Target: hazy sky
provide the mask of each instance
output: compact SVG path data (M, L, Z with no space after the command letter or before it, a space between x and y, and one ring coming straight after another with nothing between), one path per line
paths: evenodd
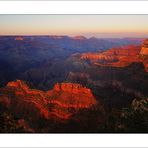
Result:
M0 35L67 35L72 36L79 35L83 35L87 37L95 36L96 37L148 37L148 15L0 15Z

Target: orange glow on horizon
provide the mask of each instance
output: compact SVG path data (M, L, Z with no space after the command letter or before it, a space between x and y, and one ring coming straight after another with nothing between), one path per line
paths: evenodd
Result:
M146 15L0 15L0 35L53 35L67 35L72 36L83 35L87 37L93 37L91 36L100 37L138 37L144 37L148 36L148 16Z

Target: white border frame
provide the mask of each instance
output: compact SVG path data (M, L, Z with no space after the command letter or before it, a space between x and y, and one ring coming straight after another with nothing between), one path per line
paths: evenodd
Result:
M29 1L31 2L25 1L8 1L0 1L0 14L148 14L148 1L91 1L63 1ZM0 134L0 146L3 147L64 147L120 147L148 147L148 141L147 143L148 135L146 134L32 134Z
M91 147L89 148L98 147L108 147L113 148L128 147L139 148L146 147L148 146L147 141L147 139L148 135L146 134L120 134L14 134L2 134L0 137L1 140L0 145L2 147L11 147L15 148L20 147L18 148L29 147L55 147L67 148L74 147L82 147L86 148Z
M23 1L19 0L21 1L0 1L0 14L148 14L148 1L84 1L70 1L72 0L66 1Z

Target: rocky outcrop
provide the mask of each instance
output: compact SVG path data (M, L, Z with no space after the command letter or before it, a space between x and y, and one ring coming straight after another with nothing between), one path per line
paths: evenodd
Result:
M128 46L125 46L117 48L113 48L108 50L101 53L85 53L81 55L81 59L96 60L100 60L113 61L121 59L119 58L128 57L136 56L138 55L140 51L140 47L132 45Z
M54 89L47 92L48 95L50 99L49 100L49 104L52 105L51 112L52 114L56 114L57 116L57 112L60 116L63 116L63 118L68 119L71 115L75 113L81 109L85 109L89 108L97 103L94 96L93 95L90 89L87 88L82 86L82 85L74 83L60 83L62 84L57 83L56 85L55 83Z
M143 63L144 67L145 65L145 70L147 73L148 69L148 59L146 55L148 55L148 40L145 40L143 44L142 43L142 48L139 46L129 45L131 46L125 46L117 48L113 48L108 50L101 53L87 53L81 54L80 60L89 60L89 62L94 64L98 66L103 66L120 67L124 67L129 65L133 63Z
M88 108L89 108L97 103L90 89L86 88L79 84L73 83L57 83L52 90L47 91L43 91L29 88L27 84L20 80L18 80L14 82L9 82L6 87L0 89L0 103L7 106L17 117L26 119L31 122L40 120L41 118L45 119L49 119L53 117L56 118L64 119L68 119L75 113L81 109Z
M138 57L139 56L140 48L139 46L129 45L130 46L125 46L117 48L113 48L108 50L101 53L85 53L81 55L81 59L84 60L89 60L89 62L99 66L105 66L120 67L124 67L129 65L130 64L134 62L143 62L141 61L143 60Z
M145 99L137 100L139 99L135 99L132 101L132 105L131 105L134 110L137 111L135 110L143 111L147 111L148 113L148 98L143 98Z
M148 55L148 39L146 39L143 43L141 48L140 55L144 55L142 56L147 55Z
M92 60L94 61L101 60L99 61L103 60L110 61L119 60L115 57L117 56L109 55L102 54L96 53L84 53L83 55L82 53L81 59L84 60Z
M144 67L145 65L145 69L148 73L148 39L146 39L143 43L141 47L140 56L143 61Z
M79 108L89 108L91 106L96 104L96 101L90 89L87 88L82 86L82 85L74 83L60 83L62 84L57 83L54 87L54 89L50 91L47 92L48 96L52 98L51 101L58 101L64 105L65 105L65 107Z
M113 48L109 50L108 50L104 53L108 55L119 56L137 56L139 54L140 50L139 46L131 45L127 45L129 46L122 46L118 48Z
M85 94L90 93L90 89L86 89L88 88L82 86L81 84L67 83L60 83L62 84L58 83L56 85L55 83L54 90L59 91L63 91L73 93L81 93L79 92L83 93L87 93Z

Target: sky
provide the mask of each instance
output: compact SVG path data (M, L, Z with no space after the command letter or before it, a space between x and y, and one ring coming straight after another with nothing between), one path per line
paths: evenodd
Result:
M82 35L88 37L108 38L125 37L148 37L148 15L0 15L0 35L66 35L73 36Z

